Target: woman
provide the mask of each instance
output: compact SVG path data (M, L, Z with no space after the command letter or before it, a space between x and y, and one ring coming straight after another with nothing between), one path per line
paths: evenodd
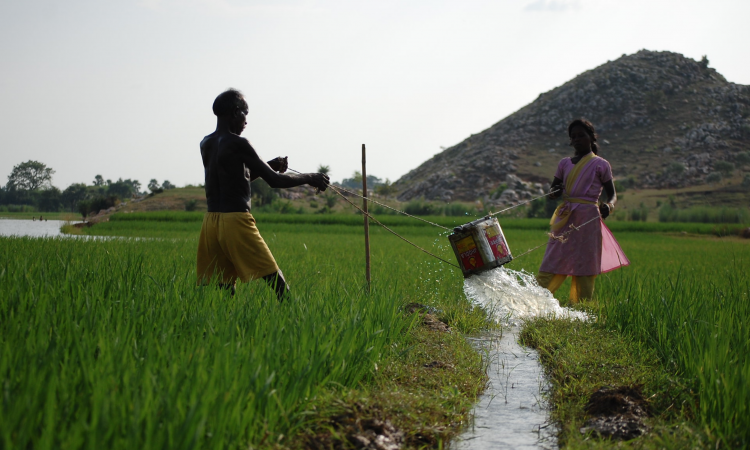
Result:
M575 156L561 159L550 189L550 198L564 198L552 217L550 239L537 278L538 284L554 293L568 276L572 277L570 301L576 303L583 298L592 298L596 276L629 264L628 260L612 234L602 221L613 211L617 199L610 164L598 155L597 135L592 124L584 119L576 119L567 127L571 146L575 147ZM606 202L597 206L603 188L606 195Z

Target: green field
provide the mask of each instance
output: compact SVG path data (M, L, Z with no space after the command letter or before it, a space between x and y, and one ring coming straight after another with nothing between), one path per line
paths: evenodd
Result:
M112 216L109 222L101 223L83 232L90 235L139 237L143 236L160 237L191 237L199 232L204 213L198 212L163 211L148 213L119 213ZM683 233L722 236L735 236L750 224L725 224L703 223L606 221L608 227L614 232ZM259 213L253 215L261 224L290 225L295 229L317 225L329 225L351 227L361 227L363 220L361 216L356 214L283 214ZM387 226L402 230L416 228L429 229L415 232L420 233L445 232L446 230L410 217L381 215L376 218ZM546 232L549 226L549 219L528 219L506 218L499 216L503 230L535 230ZM480 217L468 215L464 217L426 216L420 218L449 229ZM332 227L325 227L320 229L327 233ZM370 228L378 228L373 223ZM360 232L354 228L352 232Z
M3 448L246 448L250 445L300 445L288 439L306 430L312 409L326 398L349 395L356 388L391 382L405 375L403 365L411 365L424 377L415 318L399 310L409 301L440 306L440 317L458 331L473 332L485 326L482 312L471 307L461 295L462 277L390 240L373 236L373 281L370 295L365 290L362 237L353 227L315 226L303 229L261 228L294 290L291 300L279 305L272 292L261 283L241 285L234 299L213 287L196 287L195 277L196 238L94 240L0 238L0 334L2 338L0 373L5 392L0 413L0 435ZM462 364L476 376L452 381L452 387L429 401L455 410L455 414L438 413L452 428L431 432L437 435L454 433L484 382L480 358L457 333L446 338L444 351L459 348L471 353ZM429 246L435 238L423 235L416 239ZM412 390L402 404L420 400ZM425 400L425 408L435 407Z
M304 433L319 416L321 399L347 397L358 389L373 393L406 365L415 341L415 318L398 310L404 303L417 302L439 306L442 318L459 332L475 332L486 325L482 312L468 304L462 292L463 278L457 270L427 256L380 229L372 228L373 293L365 293L361 219L354 215L332 223L316 223L313 216L257 216L260 229L292 286L294 299L279 306L270 290L258 282L240 286L234 299L213 288L195 286L195 254L201 214L184 213L141 216L135 213L114 216L111 221L83 230L87 234L138 237L147 239L73 240L0 238L0 332L2 336L0 371L4 389L0 426L3 448L200 448L295 447L289 437ZM727 237L683 235L679 232L699 233L702 228L622 230L613 227L633 266L601 276L597 285L599 325L641 342L658 353L663 366L690 391L691 403L680 406L692 424L724 442L748 442L750 391L750 328L745 324L750 314L749 240ZM393 227L409 239L450 261L454 259L443 230L391 217ZM546 240L544 221L502 221L511 248L516 255ZM456 393L470 400L476 393L476 382L454 390L439 388L437 396L443 407L462 415ZM512 269L537 270L543 254L543 248L509 264ZM621 223L632 226L687 225L683 224ZM559 296L565 303L568 294L564 285ZM466 360L465 364L477 368L480 360ZM458 219L442 217L445 226Z

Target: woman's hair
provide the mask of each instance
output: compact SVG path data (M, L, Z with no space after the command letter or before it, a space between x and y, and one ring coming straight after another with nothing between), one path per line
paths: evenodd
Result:
M595 131L593 124L589 121L583 118L579 118L581 119L576 119L571 122L568 127L568 131L569 137L574 126L581 126L586 132L592 140L592 150L595 155L598 155L599 147L596 142L598 137Z

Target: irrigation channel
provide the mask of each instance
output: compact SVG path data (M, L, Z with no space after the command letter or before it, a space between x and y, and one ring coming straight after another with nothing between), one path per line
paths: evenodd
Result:
M468 298L485 308L502 326L502 332L470 338L478 350L486 353L489 358L489 385L475 407L473 424L455 440L451 448L466 450L507 449L546 449L557 448L556 429L550 420L543 396L548 386L535 351L518 345L517 336L523 319L535 316L554 316L587 321L586 314L561 307L548 290L538 286L532 274L499 268L472 276L465 280L464 290Z

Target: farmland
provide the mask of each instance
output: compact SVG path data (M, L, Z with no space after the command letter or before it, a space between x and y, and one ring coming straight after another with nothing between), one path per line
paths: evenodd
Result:
M462 292L463 279L458 271L422 253L380 229L372 228L372 292L365 291L360 217L257 215L259 227L293 288L293 300L279 305L261 282L241 285L234 299L214 288L195 286L195 253L200 214L185 213L120 214L82 233L130 238L88 241L77 240L0 238L0 331L2 338L0 377L5 385L0 429L3 447L66 448L199 448L296 447L344 402L347 408L377 409L367 398L387 404L383 392L402 393L389 401L405 405L393 422L408 429L411 412L404 409L431 411L444 421L430 441L418 442L416 435L430 431L412 424L410 446L433 445L456 432L483 383L481 358L470 350L457 333L436 338L419 329L417 318L400 310L405 303L418 302L440 308L439 317L460 333L473 333L489 326L482 311L467 303ZM748 442L750 390L744 381L750 377L748 310L750 240L719 236L714 225L613 222L612 226L633 266L601 276L597 283L598 302L587 305L600 316L594 327L638 343L653 352L663 370L684 387L688 399L677 416L711 436L711 442ZM389 217L394 228L416 243L451 261L453 257L443 230ZM545 241L545 221L501 221L512 250L518 254ZM426 373L423 364L430 361L429 346L437 340L439 351L455 359L455 369ZM542 259L543 249L511 263L511 269L535 271ZM442 217L440 223L448 227L461 219ZM668 407L670 402L655 395L654 404ZM558 293L564 304L567 297L565 285Z

